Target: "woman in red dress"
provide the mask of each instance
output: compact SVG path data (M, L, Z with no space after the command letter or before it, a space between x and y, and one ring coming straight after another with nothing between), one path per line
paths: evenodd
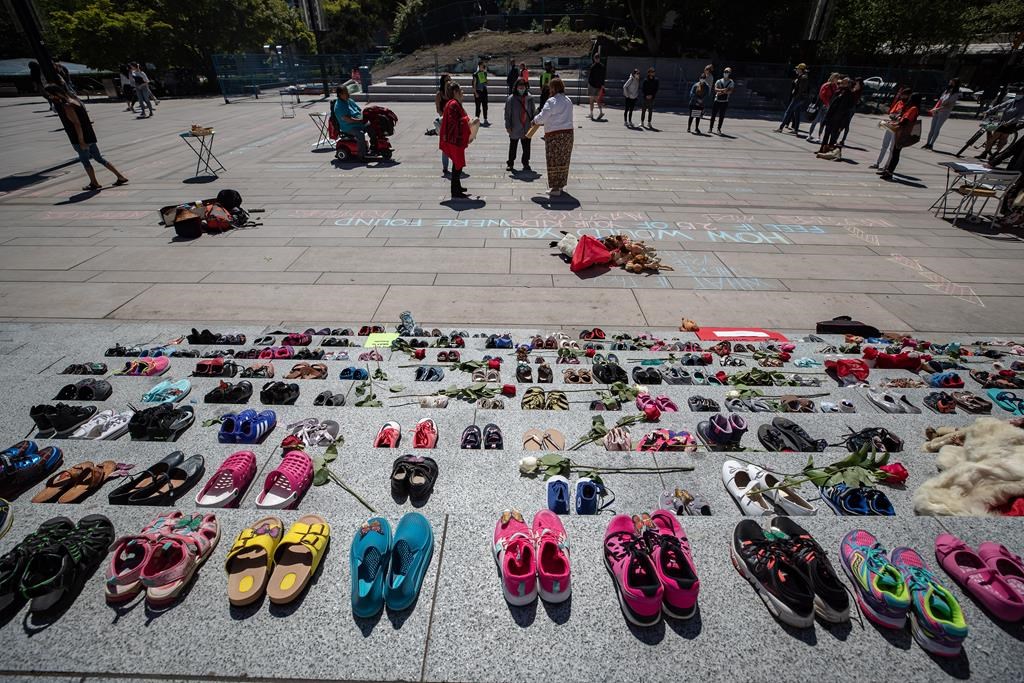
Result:
M462 171L466 164L465 151L468 145L471 132L469 117L463 107L463 94L461 88L458 84L452 84L450 92L451 98L445 106L442 118L439 140L439 148L452 162L451 185L451 192L452 198L465 198L469 196L460 181Z

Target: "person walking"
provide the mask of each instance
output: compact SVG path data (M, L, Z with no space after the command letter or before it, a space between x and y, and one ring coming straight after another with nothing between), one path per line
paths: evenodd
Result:
M659 87L659 81L655 74L655 67L650 67L647 71L646 79L641 83L641 89L643 98L641 105L641 127L644 127L645 114L647 121L647 127L653 129L652 118L653 106Z
M136 100L134 82L131 76L130 68L126 63L120 67L120 85L122 94L127 106L125 110L134 112L134 107Z
M853 82L850 91L853 97L853 103L848 112L846 121L842 128L842 137L838 143L838 147L844 147L854 117L863 95L864 85L863 78L857 77Z
M469 117L463 106L463 93L461 87L456 83L452 83L449 93L450 98L445 107L442 119L441 132L439 136L439 149L450 158L452 164L451 181L451 195L453 199L468 197L467 190L461 185L461 174L466 165L465 151L469 144L469 139L471 134Z
M530 151L531 139L525 136L530 127L530 123L536 114L534 100L528 89L525 79L519 78L515 84L513 90L506 100L504 112L505 125L509 140L509 150L507 164L507 170L513 173L517 146L521 144L522 150L522 171L527 172L532 170L530 166Z
M939 97L935 105L930 111L932 118L926 143L922 148L931 150L944 124L951 115L959 98L959 80L954 78L950 80L946 88Z
M549 60L544 62L544 71L541 72L540 79L541 94L540 95L540 106L543 107L546 101L550 96L550 82L556 75L553 63Z
M599 110L598 120L603 118L603 101L601 97L601 91L604 87L606 76L606 69L600 60L600 53L594 53L588 76L588 97L590 110L589 119L594 120L594 107L596 103Z
M477 69L473 75L473 90L475 106L475 117L479 119L482 111L483 114L482 125L488 126L488 94L487 87L488 77L485 60L480 60Z
M706 92L705 85L703 80L697 80L691 87L689 97L689 116L687 129L690 133L692 123L697 122L693 132L700 135L699 123L702 117L704 106L704 99Z
M623 86L623 94L625 102L624 111L624 125L631 128L634 126L632 118L640 92L641 83L639 69L633 69Z
M550 82L551 97L546 101L544 106L534 118L532 123L545 126L544 138L548 183L552 197L560 195L567 183L574 141L573 104L565 94L565 87L561 78L555 77Z
M732 71L730 67L726 67L723 73L723 77L716 82L714 88L714 98L709 126L709 130L715 127L715 120L718 119L717 134L722 135L722 126L730 97L735 89L735 83L731 77Z
M849 117L849 113L853 110L855 99L851 81L847 76L839 81L837 89L831 99L829 109L824 121L825 129L819 149L816 154L820 158L826 158L834 160L841 160L841 151L838 145L838 138Z
M440 76L438 85L438 89L435 95L435 105L436 117L434 121L434 129L439 136L440 134L442 117L447 103L450 99L451 76L446 73ZM441 153L442 171L442 176L449 176L450 158L442 151Z
M893 122L899 119L902 114L902 111L911 93L910 89L906 87L897 88L897 93L888 111L888 121L879 123L883 130L883 137L880 150L877 159L875 163L868 167L872 169L877 169L882 167L886 154L889 150L894 139L893 131L886 124Z
M799 134L799 125L806 105L809 92L809 77L807 73L807 67L806 63L800 63L794 68L795 76L791 85L790 99L782 120L776 132L782 133L785 127L789 126L795 136Z
M918 119L922 96L918 93L912 93L903 109L901 116L891 126L894 136L892 150L887 166L879 173L883 180L891 180L899 162L902 149L915 143L911 137L914 126Z
M837 87L840 74L836 73L832 73L827 81L820 86L817 99L817 111L808 133L807 142L814 142L813 136L815 128L820 125L822 131L824 128L824 122L828 107L832 97Z
M51 100L67 135L87 173L90 183L82 189L86 191L96 191L102 188L89 159L97 161L113 173L116 177L115 186L123 185L129 182L123 174L103 157L97 145L97 136L84 106L78 98L71 95L63 85L50 84L45 87L45 92Z
M148 106L149 112L149 116L152 117L153 113L152 95L150 87L150 80L148 76L140 67L139 63L131 63L131 75L134 85L140 108L140 114L139 118L146 118L145 110Z

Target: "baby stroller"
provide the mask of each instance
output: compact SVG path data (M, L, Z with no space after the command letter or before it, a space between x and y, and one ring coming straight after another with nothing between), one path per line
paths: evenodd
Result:
M368 106L363 111L363 117L366 122L365 131L368 136L368 155L374 157L390 160L393 154L393 148L389 141L389 137L394 134L395 125L399 119L391 109L379 106ZM354 136L341 132L340 127L334 115L334 108L332 101L329 133L330 137L336 140L336 158L344 161L358 158L358 146Z

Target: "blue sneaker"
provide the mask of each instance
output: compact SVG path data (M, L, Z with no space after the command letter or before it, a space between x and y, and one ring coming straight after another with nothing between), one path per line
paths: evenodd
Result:
M598 513L598 498L601 491L601 487L589 478L583 477L578 480L576 487L575 504L576 514L581 515L593 515Z
M253 444L261 443L267 434L268 434L276 427L276 413L272 410L265 410L253 416L251 419L239 419L239 428L236 434L236 443ZM243 411L246 412L251 412L255 413L255 411Z
M223 443L235 443L239 441L242 426L245 421L252 420L257 417L257 412L251 408L237 413L227 413L221 417L221 421L220 430L218 434L218 442Z
M549 478L546 483L547 489L547 502L549 510L557 514L569 514L570 510L569 499L569 482L565 477L557 475Z
M869 516L874 514L869 505L866 494L868 490L860 487L852 488L843 483L832 486L819 487L822 500L839 516Z
M389 551L391 544L391 530L387 520L380 517L375 517L367 520L357 529L350 549L351 593L353 615L360 618L371 618L383 611L385 598L385 581L388 573Z
M403 610L408 608L417 600L424 577L431 561L434 547L434 541L431 525L422 514L414 512L403 516L396 527L391 548L391 559L386 582L385 598L388 608L394 610Z

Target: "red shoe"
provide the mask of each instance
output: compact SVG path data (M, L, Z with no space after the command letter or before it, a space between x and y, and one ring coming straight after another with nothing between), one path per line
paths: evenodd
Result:
M418 421L414 434L414 448L426 448L431 449L436 448L437 440L438 439L436 426L433 420L429 418L425 418Z
M401 429L400 425L394 422L387 422L381 428L375 440L375 447L380 448L397 448L400 442L401 436Z
M649 517L645 514L642 519L645 531L644 538L649 544L656 571L664 589L663 612L673 618L686 619L692 617L695 613L700 584L693 561L687 536L675 515L666 510L657 510Z

